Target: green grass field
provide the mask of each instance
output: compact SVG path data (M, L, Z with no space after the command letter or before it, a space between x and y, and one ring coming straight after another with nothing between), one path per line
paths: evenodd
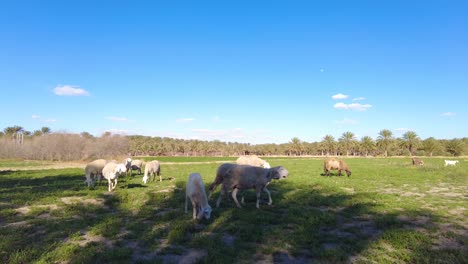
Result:
M105 182L91 190L85 187L83 169L62 169L11 171L0 171L0 262L7 263L175 263L185 260L207 263L250 263L255 262L296 263L339 263L344 262L367 263L468 263L468 219L467 215L468 185L467 161L462 158L456 167L443 167L443 158L425 158L425 167L411 167L409 158L351 158L346 160L353 173L351 177L323 177L323 161L319 159L266 158L272 166L283 165L291 172L287 180L273 181L269 186L273 200L273 206L266 205L267 195L261 195L264 201L260 209L255 209L255 192L246 191L246 205L241 209L236 208L231 198L224 197L220 207L214 209L211 219L198 222L191 220L191 212L184 214L185 183L189 173L200 172L207 187L213 181L218 163L211 162L222 159L201 158L194 160L182 158L176 160L168 158L161 166L163 180L143 185L139 174L126 181L121 179L114 193L108 193ZM219 194L219 187L210 201L212 207ZM183 163L191 161L204 163L191 164Z

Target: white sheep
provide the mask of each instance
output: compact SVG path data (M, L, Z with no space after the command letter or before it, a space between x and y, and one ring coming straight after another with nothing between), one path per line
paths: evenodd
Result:
M132 160L131 163L131 171L136 170L137 170L139 175L140 174L143 172L141 170L143 166L143 161L141 160Z
M198 173L191 173L189 176L186 187L185 206L185 213L189 212L188 211L188 199L190 199L192 204L193 213L192 218L200 220L204 217L209 220L212 210L211 206L208 204L208 200L206 194L203 181L201 175Z
M236 161L237 164L242 165L248 165L261 167L266 168L270 168L270 164L264 160L254 155L250 155L252 156L243 156L239 157Z
M101 175L102 175L102 171L107 162L105 159L99 159L93 161L89 163L85 166L85 185L86 183L89 188L93 185L94 185L95 179Z
M444 160L445 162L445 167L448 166L454 166L460 161L456 160Z
M116 188L117 182L118 177L126 173L126 165L121 163L119 164L112 162L108 162L104 167L102 171L103 177L108 180L108 191L110 192Z
M211 194L219 184L222 184L221 194L218 198L216 205L218 208L223 195L232 190L232 196L238 208L242 208L237 199L237 192L240 190L255 188L257 198L256 207L259 208L260 196L261 191L267 192L269 199L268 205L272 204L271 194L266 187L272 179L282 179L288 177L288 172L284 167L280 166L267 169L255 166L231 164L223 164L218 168L215 180L211 185L209 189Z
M162 178L160 170L160 165L159 161L155 160L152 161L148 162L147 162L145 166L143 181L143 183L145 183L146 184L151 176L152 174L153 176L153 182L155 179L157 174L160 178L160 181L162 181Z

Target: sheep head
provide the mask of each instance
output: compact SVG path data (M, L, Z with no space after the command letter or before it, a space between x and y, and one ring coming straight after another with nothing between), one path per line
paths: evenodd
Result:
M197 219L200 220L204 217L206 219L210 219L211 214L212 210L211 206L208 205L208 206L199 211L197 215Z
M268 176L271 179L283 179L287 178L289 173L288 172L283 166L279 166L269 169Z

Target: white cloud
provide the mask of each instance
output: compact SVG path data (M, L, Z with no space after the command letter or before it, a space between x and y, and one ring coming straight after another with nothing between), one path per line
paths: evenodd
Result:
M123 117L119 117L109 116L111 117L107 117L107 119L112 121L119 122L127 122L130 120L127 118Z
M448 117L454 116L457 114L453 112L446 112L444 113L443 113L439 116Z
M38 115L33 114L31 117L33 119L40 119L40 116Z
M352 119L344 118L343 120L335 121L336 124L340 124L351 125L358 124L358 121Z
M213 122L219 122L221 120L219 116L214 116L216 117L213 117L212 121L213 119Z
M68 85L65 85L61 86L56 86L58 87L54 88L54 92L56 95L63 96L88 96L89 94L89 92L77 86Z
M321 67L320 72L322 72L323 74L324 70L323 67L322 69Z
M340 93L338 94L332 96L332 97L334 100L345 99L349 97L350 96L346 95Z
M57 121L56 119L50 118L45 120L44 121L48 123L53 123Z
M191 122L195 120L194 118L180 118L176 120L176 122L181 123Z
M347 110L361 111L365 111L372 107L372 105L368 104L363 104L357 103L347 104L340 102L341 103L336 103L333 108Z
M353 98L352 101L361 101L367 99L364 97L356 97L358 98Z

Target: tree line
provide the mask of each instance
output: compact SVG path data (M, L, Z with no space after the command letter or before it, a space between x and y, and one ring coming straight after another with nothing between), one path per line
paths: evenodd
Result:
M50 128L46 127L30 132L19 126L12 126L4 129L0 134L0 158L18 158L48 160L84 160L88 159L124 156L234 156L249 154L266 155L306 156L304 155L326 156L459 156L468 153L468 138L446 140L430 137L422 140L415 131L408 131L400 137L395 137L391 130L385 129L381 130L376 139L366 136L358 139L353 132L346 131L338 138L326 134L319 142L307 142L295 137L285 144L255 144L232 142L193 140L178 139L165 137L153 137L137 135L126 136L113 134L106 132L97 138L86 131L79 134L61 132L52 132Z

